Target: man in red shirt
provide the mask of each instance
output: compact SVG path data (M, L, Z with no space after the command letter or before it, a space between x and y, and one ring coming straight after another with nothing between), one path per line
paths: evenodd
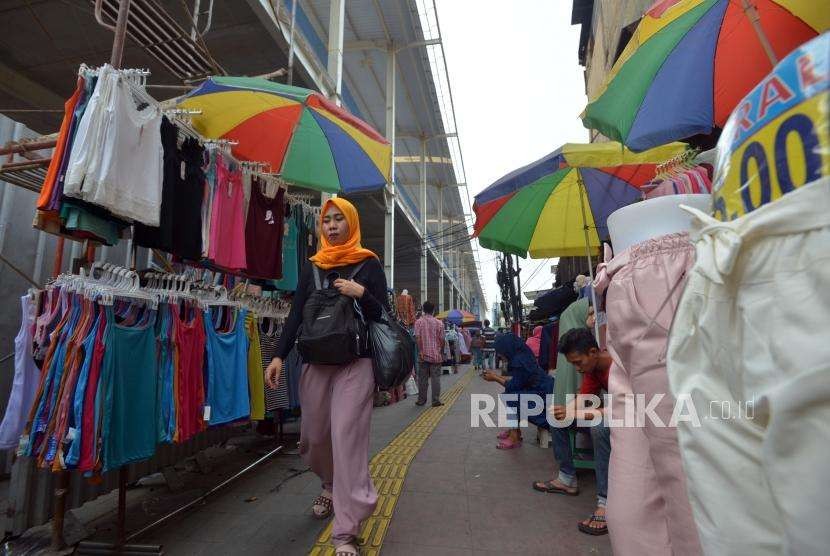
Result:
M585 405L586 400L578 396L564 405L555 405L550 410L558 421L574 421L569 427L552 427L553 452L559 465L559 476L551 481L534 483L534 489L546 492L575 496L579 492L570 441L570 431L575 429L576 420L590 421L596 417L603 417L603 407L589 407ZM612 359L606 350L600 350L590 328L576 328L565 333L559 341L559 350L583 377L579 394L600 396L608 390L608 380ZM608 479L608 464L611 450L610 431L605 421L590 427L594 454L598 506L591 517L578 523L579 530L590 535L602 535L608 533L605 519Z
M435 308L434 304L426 300L423 304L423 315L415 321L414 331L419 353L419 361L417 374L419 391L416 405L422 406L426 403L427 395L428 379L430 379L432 391L432 407L441 406L440 395L441 364L444 358L445 337L443 324L433 316Z

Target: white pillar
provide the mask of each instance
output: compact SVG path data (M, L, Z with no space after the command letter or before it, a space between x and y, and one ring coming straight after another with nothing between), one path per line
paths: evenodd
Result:
M328 59L327 70L334 83L334 101L340 106L342 102L342 76L343 54L344 27L345 15L345 0L331 0L330 9L328 51Z
M385 209L384 244L384 265L388 286L394 289L394 256L396 191L395 186L395 166L394 159L395 155L396 127L396 53L394 49L389 49L387 57L386 80L386 137L391 145L391 153L392 161L390 175L390 182L384 191Z
M427 143L426 138L422 138L421 168L421 188L420 192L421 210L421 233L422 239L420 283L421 289L421 304L428 299L427 276L427 256L428 252L427 227L427 205L426 198L427 194L426 171L426 147Z
M439 240L439 264L438 301L439 313L448 309L445 307L444 284L445 267L444 262L444 243L450 239L445 235L443 235L444 230L443 215L443 199L444 193L443 186L438 185L438 221L439 233L442 234Z

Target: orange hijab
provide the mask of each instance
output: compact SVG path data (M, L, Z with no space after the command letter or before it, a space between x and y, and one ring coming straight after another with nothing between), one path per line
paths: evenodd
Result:
M378 258L376 254L370 250L363 248L361 244L361 235L359 218L357 210L349 201L339 197L327 200L322 209L320 220L320 246L316 254L309 259L324 270L357 263L371 257ZM322 232L323 218L331 205L335 205L344 215L349 227L349 238L344 244L335 246L330 244L328 240Z

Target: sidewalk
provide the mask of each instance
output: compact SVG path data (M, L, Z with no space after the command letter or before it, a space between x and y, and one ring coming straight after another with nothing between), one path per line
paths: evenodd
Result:
M470 428L470 393L497 394L502 388L483 381L465 365L458 375L442 375L442 388L447 405L436 408L415 406L413 397L373 411L371 446L371 472L381 500L375 515L363 524L363 555L548 554L563 553L583 555L611 554L608 537L591 537L578 532L576 522L592 513L595 499L593 474L581 473L579 497L565 497L532 491L531 482L554 476L553 451L535 445L535 431L526 430L526 444L517 450L497 451L494 429ZM320 489L319 481L289 445L285 448L293 453L278 454L201 504L130 542L163 545L164 554L189 556L214 554L275 555L334 554L328 543L329 523L313 519L309 507ZM137 530L196 497L271 449L274 441L259 439L258 443L238 444L235 449L223 448L230 455L218 458L210 473L195 475L182 490L173 493L165 486L129 491L127 522L128 532ZM115 526L113 500L98 499L98 519L81 519L94 533L90 540L113 541Z
M328 524L314 519L311 515L311 503L320 491L320 482L297 455L281 454L229 485L226 490L207 500L205 504L132 541L138 544L163 544L165 555L186 556L228 554L261 555L307 555ZM390 442L427 409L413 405L415 400L411 397L400 402L373 410L370 450L373 456L388 446ZM464 374L462 370L458 375L442 375L442 389L447 392ZM108 532L101 528L95 540L108 540ZM128 523L136 523L137 519L128 516Z
M553 478L555 464L551 448L542 449L535 442L535 429L525 429L525 443L520 449L501 451L495 448L497 430L470 427L471 393L498 394L503 389L474 375L469 385L434 430L411 464L404 486L382 548L383 556L401 555L532 554L611 554L608 536L592 537L577 531L576 522L590 515L596 502L593 473L580 473L580 496L570 497L537 492L531 489L532 481Z

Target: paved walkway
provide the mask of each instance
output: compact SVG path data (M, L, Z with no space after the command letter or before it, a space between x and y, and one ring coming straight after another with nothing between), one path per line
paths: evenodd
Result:
M447 405L439 408L415 407L413 398L373 411L372 436L372 474L382 500L374 516L363 525L364 555L439 554L611 554L607 537L590 537L577 531L576 522L590 514L595 500L592 473L580 475L581 496L565 497L532 491L531 481L554 476L553 452L535 445L535 434L525 433L528 441L520 450L496 451L495 430L470 427L470 393L498 393L501 388L483 381L466 367L457 375L443 375L442 384ZM310 503L319 492L319 482L297 455L281 454L238 480L200 506L131 542L163 545L165 554L185 556L215 554L274 555L329 554L329 524L311 518ZM152 496L129 507L128 529L135 530L172 508L194 498L198 490L192 488L170 495L163 486ZM108 540L113 534L112 511L93 525L97 528L94 540ZM238 460L217 465L213 471L214 481L241 468ZM268 447L246 448L249 461Z

